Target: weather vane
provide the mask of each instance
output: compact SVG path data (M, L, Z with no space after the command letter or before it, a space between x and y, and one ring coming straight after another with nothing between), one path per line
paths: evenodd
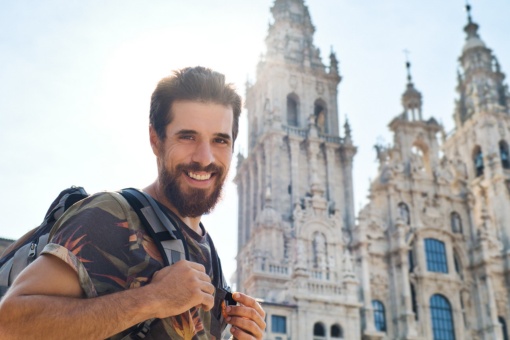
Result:
M469 2L469 0L466 0L466 3L465 8L468 15L468 21L470 22L472 21L471 14L471 6Z
M405 55L406 60L407 76L408 81L411 82L411 76L410 69L411 63L410 65L409 57L410 51L406 49L404 49L403 52Z

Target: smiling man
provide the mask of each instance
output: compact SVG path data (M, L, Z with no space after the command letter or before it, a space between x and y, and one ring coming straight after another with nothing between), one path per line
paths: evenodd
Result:
M20 274L0 304L0 333L3 339L135 339L137 325L155 318L145 339L219 339L227 323L232 325L231 332L236 339L262 339L265 326L265 314L261 307L252 297L239 293L232 294L238 305L222 310L218 290L223 287L224 279L211 238L200 221L202 215L211 211L218 200L232 160L233 144L237 137L241 100L230 84L226 84L223 75L206 68L196 67L179 70L159 82L152 96L150 114L150 143L157 160L158 178L143 190L158 201L168 216L175 220L188 246L190 260L182 260L170 266L164 267L161 254L134 211L121 195L115 192L96 194L74 205L59 220L52 231L52 238L40 257Z

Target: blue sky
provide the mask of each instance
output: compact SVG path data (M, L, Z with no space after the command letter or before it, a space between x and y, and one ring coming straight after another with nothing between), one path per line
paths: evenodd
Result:
M209 66L225 73L244 95L245 79L255 80L255 67L264 46L272 0L242 1L227 0L81 1L48 0L39 2L24 0L4 0L0 6L0 183L3 192L0 201L0 237L16 238L40 223L47 207L60 190L71 185L82 185L90 192L113 190L128 186L143 187L155 179L155 160L148 144L148 111L150 95L157 81L173 69L193 65ZM424 96L424 117L433 116L451 131L458 61L465 35L462 29L467 20L462 0L411 1L407 0L307 0L316 31L314 41L326 61L331 47L336 51L343 79L339 88L339 107L342 126L347 116L351 124L354 141L358 148L354 172L356 209L365 201L369 178L375 176L377 166L373 146L379 140L392 141L386 125L401 111L400 97L405 88L406 77L404 49L409 50L414 83ZM498 57L504 72L510 72L509 20L510 2L506 0L473 1L473 18L480 26L481 37ZM228 276L235 269L237 206L235 185L228 183L224 199L214 212L203 220L214 238ZM236 151L246 152L246 125L243 121Z

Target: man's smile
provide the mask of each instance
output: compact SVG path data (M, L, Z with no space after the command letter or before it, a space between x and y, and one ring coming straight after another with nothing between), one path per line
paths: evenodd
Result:
M187 176L195 180L201 181L205 181L210 179L211 178L213 174L211 173L200 173L194 172L188 171L190 172L186 172Z

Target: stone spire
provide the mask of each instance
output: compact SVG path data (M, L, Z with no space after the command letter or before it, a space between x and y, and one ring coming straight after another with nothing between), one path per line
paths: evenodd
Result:
M420 92L416 90L412 81L411 70L410 71L411 65L407 59L406 63L407 73L407 86L405 91L402 96L402 104L404 109L403 116L404 120L411 120L413 121L418 120L422 121L422 96Z
M313 35L315 31L308 9L303 0L275 0L271 12L274 19L274 23L270 24L266 41L267 52L266 57L266 61L284 61L293 63L297 65L314 68L325 69L325 65L321 61L319 49L314 46L313 41Z
M454 114L454 118L457 126L463 125L465 121L474 115L485 113L494 113L503 112L509 115L509 110L508 105L510 98L507 85L504 83L505 75L501 72L501 68L491 49L488 48L478 33L479 25L472 20L471 11L471 6L467 4L468 18L468 22L464 29L466 33L466 38L459 61L462 70L458 75L458 81L457 90L460 96L456 101L456 106Z

